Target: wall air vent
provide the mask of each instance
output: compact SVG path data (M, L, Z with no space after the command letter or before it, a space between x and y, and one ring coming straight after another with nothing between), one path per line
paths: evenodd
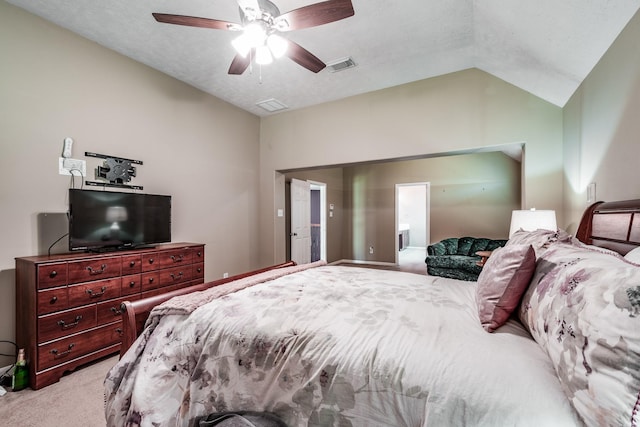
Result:
M281 102L273 98L258 102L256 105L261 108L269 112L275 112L283 110L288 109L288 106L287 106Z
M327 64L327 67L330 72L336 72L355 67L356 65L352 58L346 58Z

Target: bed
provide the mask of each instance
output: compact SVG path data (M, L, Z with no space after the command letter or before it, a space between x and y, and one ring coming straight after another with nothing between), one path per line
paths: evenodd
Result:
M357 267L328 266L323 263L278 266L166 300L130 304L124 314L132 340L105 379L105 407L107 426L197 426L203 416L238 411L267 412L290 426L523 426L639 425L640 421L640 274L635 249L640 243L640 201L599 203L586 210L575 237L559 231L517 232L508 243L489 258L477 282Z

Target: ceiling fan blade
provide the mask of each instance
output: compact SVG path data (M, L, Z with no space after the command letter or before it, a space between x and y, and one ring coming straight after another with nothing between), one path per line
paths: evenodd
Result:
M197 17L178 15L158 13L152 13L153 17L159 22L186 26L206 28L228 30L242 30L241 26L235 23L213 19Z
M236 55L232 61L229 69L228 74L233 75L239 75L243 74L248 67L251 61L251 59L254 55L254 48L251 53L245 57L239 54Z
M303 67L315 73L317 73L326 67L326 64L311 53L307 50L296 43L289 40L288 42L289 44L286 54L289 58Z
M329 0L299 8L283 14L279 16L275 19L275 25L279 31L288 31L302 29L322 25L344 19L354 15L354 11L353 6L350 0Z

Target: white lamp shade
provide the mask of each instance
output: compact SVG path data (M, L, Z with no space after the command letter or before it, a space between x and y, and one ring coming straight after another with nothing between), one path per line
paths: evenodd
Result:
M511 223L510 227L509 236L510 237L517 231L521 229L527 231L533 231L538 229L542 229L556 231L557 227L555 211L553 210L538 210L533 209L529 210L516 210L512 211Z
M247 36L243 33L232 41L232 45L241 56L246 58L251 48L250 43Z
M276 34L271 34L267 39L267 44L272 53L275 58L280 58L286 53L288 46L287 40L280 36Z

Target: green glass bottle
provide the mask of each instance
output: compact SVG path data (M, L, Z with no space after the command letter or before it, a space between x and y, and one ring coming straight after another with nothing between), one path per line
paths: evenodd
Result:
M12 387L13 391L18 391L23 389L28 386L28 370L25 355L24 349L20 349L18 353L17 360L15 365L14 372L12 379Z

